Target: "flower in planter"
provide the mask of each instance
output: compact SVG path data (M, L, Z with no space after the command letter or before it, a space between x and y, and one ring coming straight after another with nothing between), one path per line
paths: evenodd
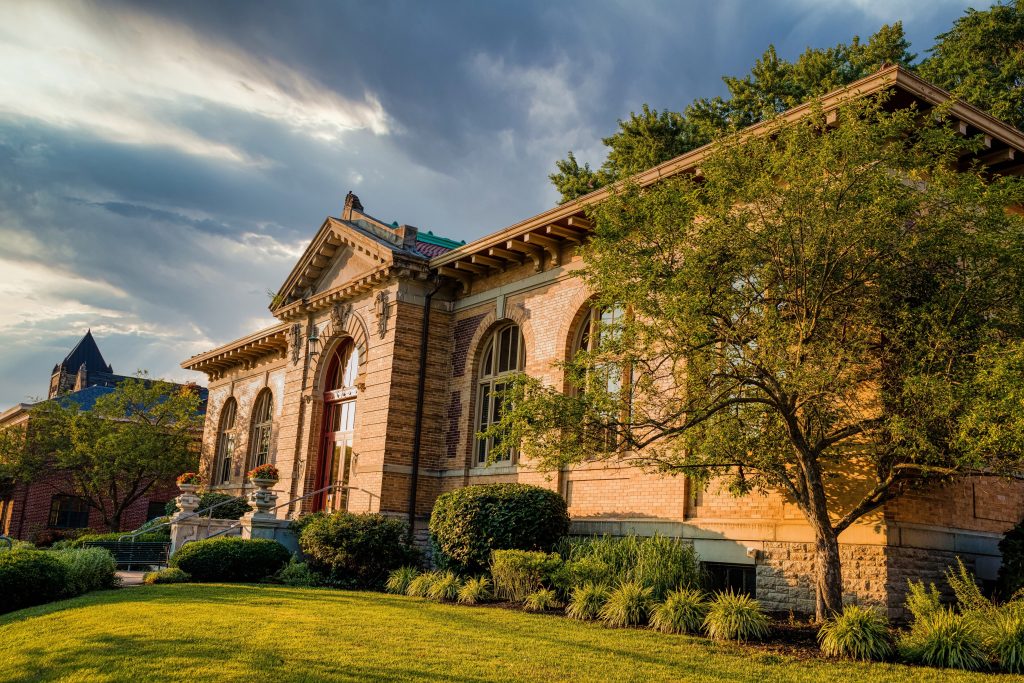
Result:
M189 485L199 485L202 483L202 479L200 475L194 472L187 472L177 476L176 482L178 486Z
M275 481L279 480L280 476L279 472L275 465L267 463L256 467L247 473L248 478L252 480L253 479L274 480Z

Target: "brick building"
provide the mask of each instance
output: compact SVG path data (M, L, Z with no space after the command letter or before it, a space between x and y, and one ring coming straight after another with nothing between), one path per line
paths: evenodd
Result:
M55 474L28 484L0 482L0 534L31 541L45 541L79 533L84 529L105 530L101 514L75 495L68 495L67 475ZM100 396L111 393L118 383L129 377L114 374L112 366L105 361L90 329L61 362L55 365L51 375L47 400L59 399L76 402L82 410L89 410ZM164 515L166 504L179 493L172 478L158 483L125 510L121 522L122 530L133 530L150 519ZM27 427L31 419L32 403L19 403L0 414L0 429Z
M350 192L339 218L327 217L270 307L280 323L185 361L182 367L208 374L209 406L204 437L203 468L216 490L241 491L247 469L264 462L275 462L283 476L277 487L283 517L321 509L383 512L411 517L421 531L439 493L471 484L516 480L556 489L566 498L577 533L662 533L689 539L720 582L755 590L768 609L813 611L813 535L797 507L778 494L734 497L715 485L697 491L686 479L645 472L622 461L544 472L513 456L485 465L490 446L474 436L496 413L495 396L507 374L523 371L556 387L568 388L558 365L584 344L592 315L591 294L574 274L582 264L576 250L591 229L582 209L606 195L602 189L465 245L373 218ZM1024 496L1019 486L1003 482L967 480L891 503L841 534L845 592L856 599L898 607L908 577L937 578L955 555L962 555L983 579L993 578L999 563L997 543L1002 533L1024 516ZM950 96L899 67L890 67L822 99L826 111L847 97L893 89L896 102L933 106ZM1024 135L965 103L954 103L951 111L965 134L983 134L995 163L1019 163ZM667 175L697 172L704 147L636 176L642 185ZM807 104L783 115L791 120L809 111ZM332 483L337 490L314 493Z

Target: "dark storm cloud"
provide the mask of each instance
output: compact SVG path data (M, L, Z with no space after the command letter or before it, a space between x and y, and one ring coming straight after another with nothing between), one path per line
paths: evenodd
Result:
M720 75L744 73L771 41L790 59L810 45L825 46L873 33L881 24L902 17L919 52L961 12L957 4L872 3L482 2L335 2L17 3L0 1L8 18L0 28L0 107L0 345L0 407L42 392L50 369L90 325L116 370L148 369L159 376L200 379L176 367L183 358L269 323L266 290L277 288L326 214L338 215L345 190L356 190L371 214L470 240L549 207L557 198L545 177L570 148L595 165L602 161L601 137L641 104L679 109L695 98L723 93Z

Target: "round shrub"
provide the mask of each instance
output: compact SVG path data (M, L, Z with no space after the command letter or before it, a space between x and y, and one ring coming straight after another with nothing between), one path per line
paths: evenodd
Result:
M769 632L768 618L761 609L758 601L745 594L736 594L729 591L717 595L710 603L704 626L709 636L717 640L759 640L765 638Z
M288 562L290 555L287 549L275 540L265 539L245 539L238 537L218 537L187 543L171 557L170 566L179 568L192 576L193 580L199 582L221 581L228 582L257 582L276 574Z
M853 605L846 605L841 614L834 616L823 624L818 633L818 640L823 653L830 656L862 660L882 660L890 656L893 650L890 640L887 619L875 609Z
M0 552L0 596L4 596L0 603L0 613L13 611L34 605L50 602L60 598L64 594L66 579L66 571L62 563L51 553L33 549L17 548L12 550Z
M311 569L324 576L328 585L349 588L383 588L391 571L400 567L418 563L420 553L407 540L408 527L404 521L377 514L358 514L339 512L316 517L303 526L300 537L300 546Z
M310 569L307 563L299 560L297 556L292 556L286 566L281 569L275 577L276 580L285 585L297 587L314 587L322 585L323 581L322 577L318 574Z
M569 530L569 518L565 501L558 493L541 487L515 483L468 486L443 494L437 498L431 517L430 528L433 542L442 560L467 573L479 572L487 568L492 551L506 549L548 551Z
M53 555L63 566L66 574L64 596L71 597L95 590L115 588L120 584L116 574L117 567L114 557L108 550L101 548L75 548L52 551Z
M144 575L144 583L148 585L182 583L189 582L191 579L190 575L178 568L169 567L155 572L149 572Z
M688 633L693 634L699 632L706 616L708 609L708 604L703 593L696 589L677 589L668 593L664 601L655 605L651 612L651 628L667 633Z

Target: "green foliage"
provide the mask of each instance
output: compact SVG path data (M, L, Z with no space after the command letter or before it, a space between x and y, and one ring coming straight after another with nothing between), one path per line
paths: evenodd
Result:
M486 569L492 551L510 549L548 551L556 541L568 532L569 519L565 500L556 492L540 487L515 483L463 487L438 497L431 516L430 529L435 547L453 567L465 573L479 572Z
M695 634L700 632L708 611L708 603L705 595L699 589L684 589L672 590L667 594L663 602L657 603L651 611L651 627L657 630L668 633L686 633Z
M191 576L187 573L178 568L173 567L169 567L158 571L145 573L143 580L146 585L184 583L191 582Z
M563 562L558 554L532 551L514 550L494 550L490 570L497 597L516 602L522 602L529 595L551 585L561 569Z
M276 575L275 579L284 585L300 587L315 587L323 584L323 578L309 567L308 563L299 560L297 556L293 555L288 562Z
M905 606L911 617L911 623L922 621L939 612L942 608L940 600L940 595L934 583L930 584L927 589L923 581L908 581L908 589L905 602Z
M873 608L854 605L847 605L841 614L835 615L824 623L818 633L818 639L822 652L829 656L863 660L884 660L892 654L893 650L888 630L888 621L882 614Z
M54 549L71 548L85 548L87 543L102 542L116 542L131 532L112 532L100 534L84 534L73 539L61 541L54 544ZM135 542L170 542L170 533L168 529L162 529L160 530L141 534L134 539Z
M526 596L523 602L524 608L529 611L536 612L544 612L560 608L561 604L558 600L556 592L551 589L541 589Z
M212 492L207 492L200 495L198 511L202 511L214 505L220 506L201 515L202 516L217 519L238 519L251 510L250 502L243 496L234 496Z
M406 590L407 595L413 597L428 597L429 592L432 585L440 575L440 572L425 572L411 579Z
M610 592L607 586L602 583L587 582L580 585L576 585L571 591L570 599L567 606L566 614L571 618L581 620L591 620L599 617L601 609L607 600Z
M385 584L385 588L387 592L403 595L406 594L410 582L419 574L419 570L413 566L403 566L391 571Z
M623 627L641 625L647 623L652 601L652 589L635 580L621 582L609 591L608 596L599 613L599 617L604 624L613 627Z
M113 556L108 550L101 548L77 548L73 549L53 550L53 555L63 566L65 570L64 597L71 597L95 590L114 588L119 585L116 563Z
M0 614L56 600L64 595L67 578L67 574L64 564L51 552L25 548L18 548L8 551L0 552L0 596L4 596L0 603Z
M633 113L625 120L619 120L616 132L602 141L609 151L601 169L591 170L589 163L581 166L571 151L566 159L556 162L556 172L549 176L564 202L575 199L610 183L647 169L708 143L726 133L765 120L812 98L843 86L872 73L885 63L908 65L916 58L910 51L900 22L885 26L863 43L856 35L850 43L823 49L809 48L792 63L781 59L771 44L745 77L722 77L730 93L726 98L697 99L680 113L667 110L659 111L644 104L639 114Z
M217 537L188 543L178 549L170 559L170 566L179 568L191 575L194 581L201 582L221 581L226 582L255 582L264 580L280 571L289 560L290 554L287 549L275 540L265 539L243 539L239 537Z
M588 582L612 585L625 581L634 581L651 588L653 600L661 600L672 590L682 587L697 587L700 582L700 563L691 543L657 534L653 536L639 536L632 534L624 537L566 537L554 548L567 560L557 582L566 594L575 586Z
M149 492L155 484L197 467L198 461L196 439L202 428L201 399L195 387L182 387L141 376L122 381L113 391L98 398L90 410L84 411L69 397L40 402L30 411L31 438L8 436L0 439L0 462L21 481L32 481L58 472L73 473L73 476L55 478L57 493L79 496L101 514L105 525L112 530L119 530L122 513Z
M1024 604L1017 602L1002 606L988 614L981 629L984 647L993 657L1005 672L1024 674Z
M993 606L991 602L982 593L973 575L967 570L959 556L956 558L957 568L954 572L953 567L947 567L945 574L947 581L955 595L961 612L980 611L990 610Z
M1024 51L1020 48L1024 41L1024 4L1019 0L995 4L985 11L968 9L963 17L958 19L950 30L938 36L930 55L919 67L922 76L1017 128L1024 128Z
M704 623L704 627L710 637L717 640L738 640L742 642L749 640L760 640L766 638L770 630L768 618L761 609L759 602L747 595L726 592L718 594L711 600Z
M1002 563L999 570L997 580L997 588L999 595L1006 597L1011 596L1024 588L1024 520L1005 533L998 546L1002 556Z
M987 657L983 647L982 636L973 620L947 609L942 608L914 622L910 631L901 638L899 645L900 653L909 661L930 666L976 670L987 667Z
M489 578L483 576L467 579L458 592L457 603L471 606L491 599L492 595L491 589L492 585Z
M321 574L329 585L342 587L383 588L391 570L419 562L419 552L409 542L407 536L408 527L404 521L373 513L359 514L338 512L319 516L306 523L299 537L300 546L312 570Z
M458 598L460 589L462 588L462 582L458 576L452 571L439 572L431 583L427 593L427 597L434 600L441 601L454 602Z

